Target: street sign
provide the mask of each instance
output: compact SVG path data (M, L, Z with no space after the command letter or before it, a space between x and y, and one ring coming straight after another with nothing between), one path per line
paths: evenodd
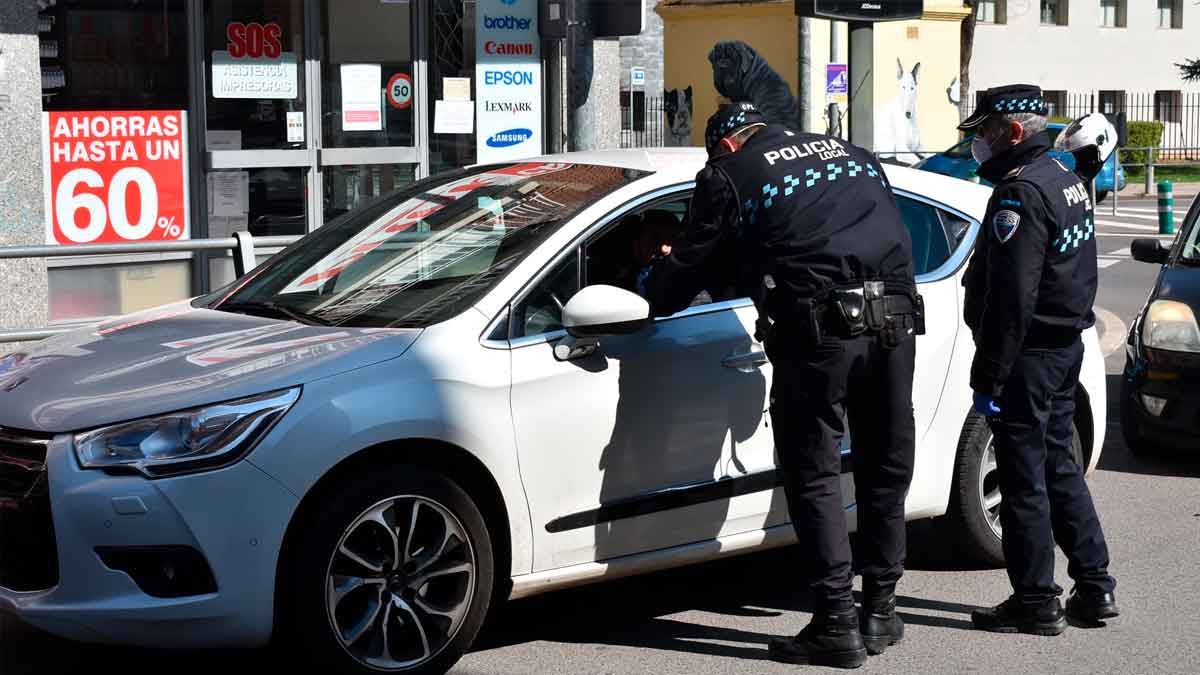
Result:
M848 64L838 63L827 64L826 73L826 93L828 102L835 102L844 105L848 102L849 79L848 78Z
M872 22L917 19L923 15L923 0L795 0L795 13L800 16L804 16L838 20Z
M634 87L645 86L645 82L646 76L644 68L636 67L631 68L631 85Z
M388 104L397 109L404 109L410 106L412 102L413 86L412 77L405 73L396 73L387 81L386 91Z

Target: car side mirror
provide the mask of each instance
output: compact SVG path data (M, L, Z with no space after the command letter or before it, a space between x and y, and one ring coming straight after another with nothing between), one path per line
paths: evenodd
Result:
M1134 259L1141 262L1156 264L1165 264L1169 256L1169 249L1163 246L1160 240L1156 239L1135 239L1131 244L1131 254Z
M583 288L570 299L562 311L563 326L572 337L582 338L635 333L649 322L650 307L646 300L635 294L617 287L597 284Z

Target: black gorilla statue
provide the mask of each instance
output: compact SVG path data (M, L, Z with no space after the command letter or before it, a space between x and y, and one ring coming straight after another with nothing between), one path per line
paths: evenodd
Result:
M710 52L708 57L713 66L715 87L720 94L731 101L750 101L764 115L769 123L780 124L799 131L799 113L797 103L786 82L752 47L741 41L723 41L717 43Z

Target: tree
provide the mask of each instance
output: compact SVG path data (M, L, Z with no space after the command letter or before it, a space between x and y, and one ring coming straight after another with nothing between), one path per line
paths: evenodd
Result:
M977 18L977 6L978 0L963 0L964 7L968 9L970 13L962 22L960 29L960 101L960 120L969 114L968 110L974 107L968 104L974 100L971 95L970 76L970 69ZM969 103L963 106L962 103Z
M1185 63L1178 63L1174 64L1180 69L1181 78L1185 81L1190 82L1200 80L1200 59L1185 59ZM1200 5L1199 1L1192 4Z

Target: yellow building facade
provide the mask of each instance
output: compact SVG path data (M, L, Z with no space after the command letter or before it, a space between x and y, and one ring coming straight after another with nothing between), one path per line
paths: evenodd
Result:
M920 20L876 23L874 27L874 76L875 150L908 162L916 161L917 152L938 152L957 142L959 115L957 78L960 70L960 23L968 12L959 0L925 0L925 12ZM765 57L797 93L799 62L799 27L792 0L773 0L741 3L706 0L659 0L656 10L663 20L664 77L667 102L667 144L703 145L704 124L719 102L707 56L714 43L725 40L743 40ZM849 53L847 23L812 19L810 23L810 55L811 129L822 132L827 128L826 67L830 62L831 25L838 30L838 62L845 63ZM843 130L853 123L842 105ZM690 102L690 113L682 109Z

